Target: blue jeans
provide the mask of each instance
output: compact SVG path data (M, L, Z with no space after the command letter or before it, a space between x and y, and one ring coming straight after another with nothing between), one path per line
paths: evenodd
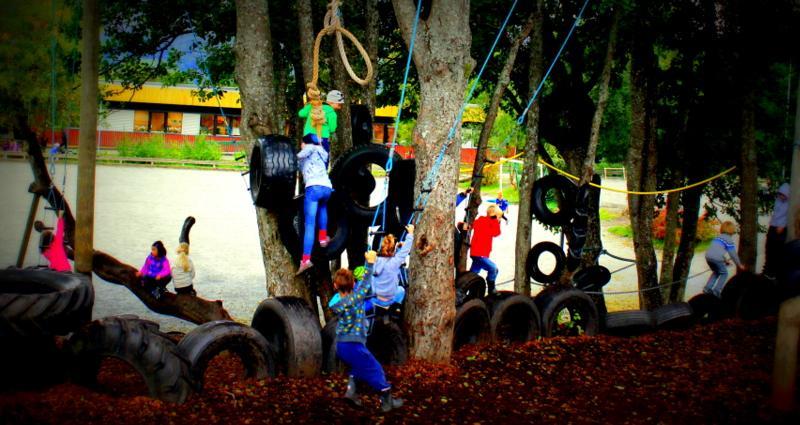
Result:
M498 274L498 269L495 263L487 257L479 257L471 256L472 264L469 271L478 274L482 270L486 270L488 273L487 277L487 281L495 282Z
M728 274L726 265L724 261L720 261L707 259L707 263L712 272L712 273L708 281L703 290L706 293L710 293L719 298L721 298L721 294L727 280Z
M380 392L391 388L390 384L386 381L383 369L376 359L369 351L363 343L355 342L337 342L336 349L337 356L351 368L350 373L355 379L365 382L376 391Z
M373 303L379 306L386 307L390 306L395 303L402 304L405 296L405 290L402 286L398 286L394 299L387 301L382 300L376 296Z
M314 225L318 224L320 230L327 230L327 204L332 192L332 188L316 185L305 188L304 207L305 224L303 246L303 255L310 255L312 250L316 234Z

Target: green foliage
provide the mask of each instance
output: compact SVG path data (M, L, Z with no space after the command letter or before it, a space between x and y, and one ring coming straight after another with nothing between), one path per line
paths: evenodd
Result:
M411 146L413 143L413 132L416 125L416 119L408 119L406 120L402 120L399 125L397 131L397 144L404 146Z
M204 160L217 161L222 158L222 150L217 142L207 141L205 137L201 135L196 137L194 142L172 143L167 143L162 135L157 134L142 140L135 140L126 138L119 142L117 146L117 152L120 157L153 158L164 158L194 160Z
M201 135L196 137L193 143L188 142L181 144L179 150L181 159L205 160L214 161L219 161L222 157L222 152L221 148L217 142L206 140L205 136Z

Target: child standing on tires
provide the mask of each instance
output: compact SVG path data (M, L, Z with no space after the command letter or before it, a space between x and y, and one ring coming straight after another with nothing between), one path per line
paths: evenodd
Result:
M151 252L146 259L144 264L137 274L141 279L141 284L148 290L155 299L159 299L165 291L165 287L172 280L170 264L166 256L166 249L161 241L155 241L151 247Z
M720 227L720 235L713 240L705 255L706 260L712 273L702 292L721 298L721 294L727 280L727 266L731 262L725 258L726 253L736 265L739 271L744 271L745 267L741 263L736 252L736 246L731 236L736 233L736 227L732 221L724 221Z
M405 290L399 283L401 268L410 254L413 243L413 239L414 225L406 225L407 235L405 241L398 243L394 235L389 234L384 237L381 244L380 252L374 268L373 289L376 296L374 303L385 308L395 303L401 304L404 300Z
M63 215L63 210L58 210L58 218L56 226L55 235L49 232L41 234L44 241L41 245L42 255L48 260L50 269L59 272L71 272L72 268L68 259L64 243L65 221Z
M304 143L301 150L297 155L305 184L304 211L305 223L303 241L303 250L301 262L296 275L301 274L313 266L311 259L311 254L314 242L316 225L319 225L318 241L320 246L326 248L329 242L327 234L327 203L333 190L327 171L328 152L318 143Z
M298 117L306 119L303 132L303 142L317 144L322 146L329 155L330 151L330 135L337 130L337 116L336 111L341 109L344 102L344 96L339 90L331 90L326 97L326 104L321 105L324 121L318 127L314 125L313 114L313 106L311 102L307 103L298 113ZM325 165L327 166L327 159Z
M495 284L498 273L498 269L495 263L489 258L492 248L493 238L501 234L499 219L503 216L502 212L497 205L490 205L487 210L486 215L476 219L472 226L473 234L470 247L470 257L472 260L470 271L476 274L485 269L488 273L486 281L488 289L489 295L495 294L496 290Z
M340 300L332 306L332 310L339 318L336 330L336 355L350 367L350 378L345 396L347 400L358 406L362 405L356 389L356 380L364 382L380 394L382 411L387 412L403 405L403 400L391 396L391 386L386 380L384 372L381 366L366 346L367 334L367 327L365 317L365 300L371 290L373 277L373 267L376 262L377 254L374 250L365 253L366 263L366 269L363 280L354 287L355 281L352 272L346 269L339 269L334 276L334 287L338 292Z

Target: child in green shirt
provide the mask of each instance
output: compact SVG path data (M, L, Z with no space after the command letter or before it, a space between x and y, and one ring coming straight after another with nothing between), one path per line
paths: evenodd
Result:
M299 118L305 118L306 120L303 132L303 139L304 143L319 144L330 154L330 134L336 131L337 125L337 116L336 111L341 109L344 102L344 96L339 90L331 90L326 97L326 103L322 107L325 117L325 121L319 129L319 135L312 121L312 107L311 103L307 103L298 113Z

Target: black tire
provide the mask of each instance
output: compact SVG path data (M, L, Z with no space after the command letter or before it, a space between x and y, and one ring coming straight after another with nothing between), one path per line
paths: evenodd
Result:
M722 301L712 294L700 293L690 299L687 303L691 306L693 313L693 320L698 323L709 323L717 321L721 318L722 308Z
M494 296L490 296L487 300L491 314L490 323L490 329L492 337L495 342L524 342L536 339L540 336L541 319L538 309L532 299L527 296L508 291L501 291Z
M526 258L526 270L529 278L543 284L551 284L557 280L563 272L566 260L565 254L560 246L552 242L539 242L530 249ZM539 267L538 261L540 256L546 252L551 253L555 258L555 265L553 271L548 274L543 272Z
M760 275L745 272L737 274L734 279L738 278L743 280L734 309L735 317L747 320L752 320L777 314L780 301L780 296L778 288L775 281L767 279Z
M491 337L489 321L490 321L489 313L485 303L479 299L472 299L457 309L454 325L453 338L453 349L454 351L467 344L485 343L490 341Z
M611 335L622 336L634 336L653 331L655 328L654 316L651 312L644 310L631 310L627 311L621 311L608 313L605 318L604 328L604 332Z
M692 324L694 313L690 304L684 302L667 304L659 307L652 312L654 320L655 326L660 329L683 329L688 327Z
M151 397L164 401L178 403L184 402L191 392L192 385L188 362L181 356L177 347L170 339L160 333L152 331L152 325L146 321L116 317L107 317L90 323L71 336L67 344L67 351L71 354L72 375L74 380L85 385L95 384L102 358L113 357L123 360L133 367L142 377L147 386Z
M534 300L541 314L541 333L543 337L550 337L560 335L596 335L600 327L600 323L597 308L589 296L580 290L569 287L550 287L539 293ZM559 324L559 317L565 309L569 317L562 317L568 321Z
M303 299L294 297L275 297L262 301L255 312L252 321L251 326L261 333L275 351L276 365L276 371L293 377L306 376L314 376L319 374L322 361L322 345L319 320L316 314Z
M361 146L372 142L373 138L372 116L368 107L362 104L351 104L350 108L351 116L352 140L352 146Z
M391 320L384 320L380 318L376 318L373 323L371 331L367 339L367 348L382 365L391 366L404 364L407 360L408 352L406 340L402 330L398 324ZM344 373L347 369L346 365L336 357L336 327L339 319L333 319L326 324L321 333L323 346L323 372L330 373Z
M189 362L191 375L198 391L202 391L204 384L204 376L209 362L221 352L226 350L239 356L244 367L247 377L253 377L259 379L275 375L275 362L274 353L264 337L255 329L236 322L225 320L219 320L205 323L193 329L178 343L178 349L185 359Z
M191 230L193 226L196 222L195 218L189 215L185 220L183 225L181 231L179 238L179 243L185 243L190 244L190 240L189 235Z
M355 147L345 152L333 166L330 174L335 190L341 194L343 202L347 210L352 214L354 219L366 222L372 219L377 207L368 205L369 195L375 187L375 180L368 171L368 167L374 164L381 167L385 166L389 156L389 149L385 146L372 143ZM396 181L390 178L389 197L396 188L408 183ZM394 152L393 162L401 162L401 157Z
M559 226L567 224L571 221L575 214L575 208L574 203L577 189L575 184L567 178L557 174L555 175L548 175L535 181L532 193L532 211L536 218L543 224L553 226ZM547 193L554 189L560 193L557 197L559 203L557 212L551 211L547 205Z
M598 265L583 268L573 275L572 280L577 288L583 290L589 290L586 288L601 288L610 282L611 277L611 273L606 267Z
M285 136L277 135L260 136L253 147L250 158L250 170L249 175L251 196L255 206L271 209L281 209L291 201L295 188L296 174L298 170L298 163L293 141Z
M481 299L485 297L486 291L486 280L481 276L472 272L461 272L458 276L455 282L456 296L456 305L457 307L473 299Z
M77 329L91 319L94 297L94 292L92 284L88 277L78 274L57 272L49 270L7 269L0 271L0 337L22 337L48 335L65 335Z
M349 236L350 226L346 211L344 211L341 199L335 191L328 202L328 236L330 240L326 248L320 247L316 237L312 251L312 256L316 258L323 258L329 260L338 259L342 252L346 249ZM292 209L281 216L281 222L279 233L282 242L294 259L299 262L302 255L303 239L305 230L304 211L304 195L299 195L294 200Z

